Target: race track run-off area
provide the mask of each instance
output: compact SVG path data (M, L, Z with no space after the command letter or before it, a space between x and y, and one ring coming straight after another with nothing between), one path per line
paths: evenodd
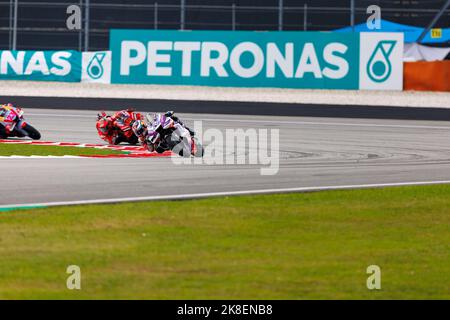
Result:
M209 164L205 161L191 164L177 164L172 157L76 158L1 158L2 176L1 193L0 205L4 207L31 204L63 204L93 202L105 202L200 197L218 195L313 190L411 184L450 182L450 123L442 121L429 121L288 117L193 114L178 114L191 127L195 119L202 121L203 130L216 129L225 134L227 129L279 129L279 169L275 175L261 175L262 164ZM84 144L101 144L95 129L96 111L26 109L26 119L42 132L42 141L69 142ZM255 150L248 149L239 151L247 155Z

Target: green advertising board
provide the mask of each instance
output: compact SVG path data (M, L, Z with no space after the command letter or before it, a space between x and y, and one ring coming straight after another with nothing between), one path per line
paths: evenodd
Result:
M69 50L65 51L0 51L0 80L24 80L47 81L81 82L81 53L76 51Z
M306 32L188 31L122 30L112 30L110 34L110 49L112 53L112 83L172 84L220 86L260 87L313 88L325 88L358 89L358 70L357 66L359 57L359 34Z
M378 32L366 33L300 32L210 31L136 30L112 30L110 34L110 51L93 52L61 51L0 51L0 79L19 80L41 80L50 81L143 84L221 86L242 87L270 87L291 88L338 89L403 90L403 34Z
M288 32L220 31L130 30L110 30L110 50L112 54L111 83L223 86L248 87L266 87L332 89L402 90L403 70L403 33L381 33Z

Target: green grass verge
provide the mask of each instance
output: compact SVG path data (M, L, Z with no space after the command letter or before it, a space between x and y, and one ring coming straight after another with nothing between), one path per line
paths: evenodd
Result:
M230 197L189 201L137 203L63 207L5 212L0 214L0 299L35 298L54 298L77 299L81 298L216 299L361 299L409 298L414 299L450 299L450 185L442 185L298 194ZM73 264L82 267L82 290L66 290L66 267ZM366 288L366 268L373 264L380 265L382 274L382 289L371 291Z
M43 156L47 156L49 155L54 156L75 155L73 156L84 155L102 155L123 154L122 151L113 150L109 149L83 148L79 147L53 146L46 146L27 144L0 144L0 156L10 156L14 155L21 156L28 156L32 155Z

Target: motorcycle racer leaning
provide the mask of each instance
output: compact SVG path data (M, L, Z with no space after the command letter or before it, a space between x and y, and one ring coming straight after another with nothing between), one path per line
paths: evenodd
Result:
M138 138L141 145L151 152L155 151L159 153L164 152L164 149L159 146L152 143L152 139L156 132L152 131L152 121L148 118L149 122L148 126L143 120L135 121L132 127L133 132ZM173 111L167 111L164 116L171 118L174 122L179 124L188 130L192 137L195 135L195 132L189 128L176 116L175 116ZM157 115L155 113L151 119L155 119Z
M5 104L0 104L0 138L4 138L8 136L10 134L14 127L14 122L13 122L16 118L15 113L12 111L14 108L21 109L9 103Z
M134 134L138 137L138 140L141 145L149 151L151 152L155 151L155 145L149 142L147 138L148 138L148 125L142 120L138 120L133 123L132 130Z
M108 115L104 112L98 115L96 126L100 138L110 144L115 145L119 144L122 142L128 142L134 144L138 142L136 138L133 133L132 128L133 123L142 119L142 115L136 112L132 109L125 109L117 112L111 116Z

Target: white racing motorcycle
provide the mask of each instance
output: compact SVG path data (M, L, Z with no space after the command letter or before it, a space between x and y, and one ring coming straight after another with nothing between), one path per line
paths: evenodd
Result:
M159 153L169 150L183 157L188 157L192 156L199 157L203 157L204 153L204 147L201 145L196 137L192 136L188 129L185 128L182 124L177 121L175 121L170 117L164 114L157 114L153 117L149 114L146 115L148 122L152 124L149 128L147 138L148 142L155 146L155 150Z

